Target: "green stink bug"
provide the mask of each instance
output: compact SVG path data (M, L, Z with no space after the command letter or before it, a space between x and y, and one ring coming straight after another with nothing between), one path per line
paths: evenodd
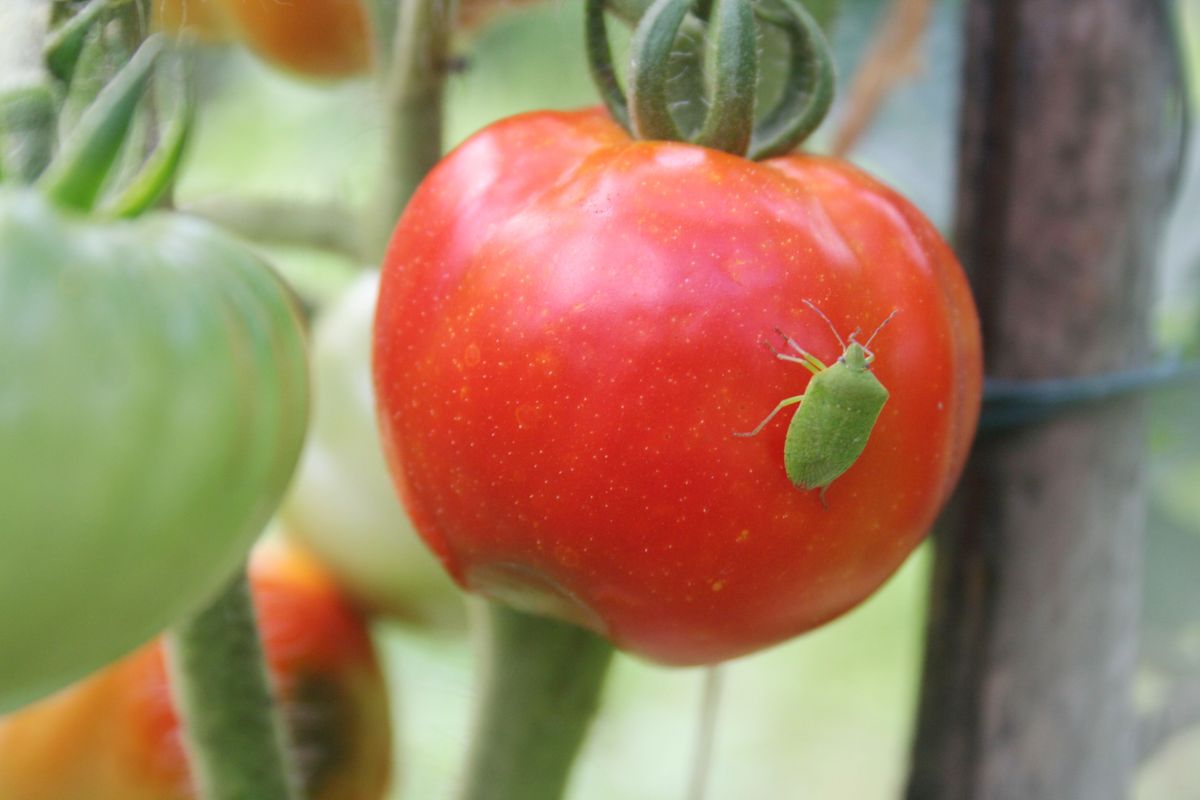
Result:
M864 344L857 341L858 329L849 336L849 344L843 340L830 320L811 301L805 300L806 304L828 324L844 351L835 364L827 366L781 331L776 331L799 356L775 351L776 358L800 364L813 373L805 394L784 399L753 431L733 435L747 437L755 436L785 407L800 404L789 425L784 446L784 462L787 476L800 490L820 489L820 501L825 505L825 494L830 484L852 466L862 453L889 394L869 368L876 358L869 345L898 312L894 310L876 329Z

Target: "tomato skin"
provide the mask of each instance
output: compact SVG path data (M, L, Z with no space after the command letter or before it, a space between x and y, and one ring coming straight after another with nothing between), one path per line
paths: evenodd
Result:
M961 471L978 417L982 375L978 321L965 278L950 250L923 216L901 197L843 161L796 155L760 164L680 143L634 142L598 111L520 115L485 129L447 157L420 188L399 223L386 259L377 314L374 363L382 437L396 483L422 535L462 586L521 608L553 614L592 627L628 651L668 664L705 664L751 652L813 628L856 605L880 585L924 536ZM828 506L792 486L783 469L784 415L752 440L732 436L752 428L783 398L802 393L810 373L774 358L764 345L779 327L828 364L841 348L806 299L820 307L846 337L857 326L869 331L896 308L896 319L875 343L875 373L891 394L862 457L827 491Z
M181 616L196 610L217 592L245 557L281 497L300 453L307 417L307 363L302 329L289 291L250 250L210 226L175 214L156 214L131 222L95 222L59 212L32 191L0 192L0 516L0 604L21 611L0 617L0 711L7 711L56 690L143 644Z
M365 623L314 560L297 550L270 543L256 550L251 566L251 581L271 673L281 693L284 713L299 721L304 733L298 749L308 797L314 800L378 800L385 795L389 774L390 736L385 685ZM0 720L0 797L48 800L193 800L196 795L189 773L166 671L164 646L158 640L62 692Z

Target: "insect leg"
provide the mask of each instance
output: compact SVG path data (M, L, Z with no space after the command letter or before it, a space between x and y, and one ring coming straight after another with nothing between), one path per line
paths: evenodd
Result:
M804 358L793 356L786 354L777 352L776 357L783 360L800 364L814 374L818 374L827 367L810 354L806 353Z
M799 352L803 353L805 352L794 339L787 334L780 328L776 327L774 330L784 341L788 346Z
M784 399L779 403L771 413L755 428L749 432L736 432L732 435L740 437L751 437L757 435L780 411L789 406L800 403L803 399L805 395L800 395Z
M828 368L819 358L805 350L793 339L785 333L779 328L775 328L775 332L782 337L787 345L799 353L805 360L810 369L815 373ZM773 352L775 352L776 356L784 360L795 361L798 363L804 363L793 357L787 357L781 354L772 347Z

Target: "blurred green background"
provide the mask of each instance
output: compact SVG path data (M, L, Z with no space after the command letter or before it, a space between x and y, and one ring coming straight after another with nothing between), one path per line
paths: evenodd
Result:
M903 783L919 673L926 584L932 555L926 545L877 596L849 615L799 640L726 665L709 796L711 800L796 798L869 800L898 797ZM206 104L189 166L177 192L182 202L230 195L331 201L362 208L372 202L384 140L377 91L369 80L314 85L274 72L235 49L207 57L204 73ZM1147 560L1144 653L1139 701L1148 705L1160 700L1163 670L1183 662L1200 671L1200 407L1193 390L1155 397L1152 526ZM619 656L607 690L606 702L573 780L572 800L659 800L684 797L700 711L701 671L658 668ZM576 107L596 103L581 50L581 2L554 0L499 16L490 26L458 43L468 67L449 84L448 135L452 145L492 120L527 109ZM432 800L450 796L468 739L470 710L475 699L470 642L380 624L377 629L392 680L398 739L396 797ZM962 3L938 1L919 73L894 92L852 157L905 193L946 230L951 216ZM1200 247L1200 160L1191 158L1186 189L1168 236L1158 325L1164 350L1197 349ZM1137 788L1137 800L1200 799L1200 728L1178 738L1142 768ZM359 266L334 255L272 247L266 253L309 296L333 296ZM874 0L846 0L833 32L841 75L851 75L885 5ZM1181 13L1192 42L1200 41L1200 0L1182 0ZM1200 84L1200 57L1193 46L1188 60L1194 84ZM814 141L818 150L829 137L824 130Z

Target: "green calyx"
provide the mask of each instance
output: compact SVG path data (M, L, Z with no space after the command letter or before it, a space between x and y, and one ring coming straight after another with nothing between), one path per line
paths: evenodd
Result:
M51 157L57 98L49 83L37 83L32 85L22 86L0 93L0 181L30 182L44 170Z
M129 62L102 91L84 115L73 134L39 180L40 188L60 206L80 210L90 210L94 205L125 140L137 108L145 91L164 44L158 36L146 41Z
M70 82L88 35L104 16L123 3L125 0L89 0L78 12L53 29L45 45L45 63L50 72L64 82Z
M833 100L833 57L819 25L798 0L655 0L638 22L632 38L627 93L622 89L612 57L605 19L607 0L586 0L586 47L593 78L613 118L639 139L683 141L758 160L791 152L821 123ZM772 108L760 116L754 113L759 70L758 29L759 24L777 27L789 45L788 71L782 92ZM673 58L696 26L703 27L709 40L713 74L711 90L706 90L702 81L689 81L696 96L679 97L674 85L681 79ZM700 122L683 126L672 109L680 105L701 104L708 107Z
M62 8L64 18L53 23L42 44L41 83L0 94L0 181L34 184L59 208L111 217L134 217L161 203L178 173L193 124L195 99L187 78L186 59L158 34L143 38L144 16L142 6L129 0L89 0L74 8ZM158 102L145 101L153 93Z

